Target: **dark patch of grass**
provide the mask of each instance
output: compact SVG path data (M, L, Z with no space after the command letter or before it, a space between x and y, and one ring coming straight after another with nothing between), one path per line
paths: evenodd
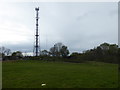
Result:
M50 62L34 60L19 60L17 61L7 62L3 62L3 71L2 76L3 84L3 88L114 88L118 87L118 65L116 64L112 64L97 62L76 63L58 62ZM46 86L42 87L41 85L42 83L46 83Z

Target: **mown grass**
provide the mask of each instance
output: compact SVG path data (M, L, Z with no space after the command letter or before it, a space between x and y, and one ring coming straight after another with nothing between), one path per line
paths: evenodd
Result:
M2 67L3 72L2 72L3 88L115 88L118 87L118 65L116 64L112 64L97 62L76 63L58 62L47 62L34 60L27 60L25 61L9 61L3 62ZM42 87L41 84L45 82L46 86Z
M2 89L2 61L0 61L0 89Z

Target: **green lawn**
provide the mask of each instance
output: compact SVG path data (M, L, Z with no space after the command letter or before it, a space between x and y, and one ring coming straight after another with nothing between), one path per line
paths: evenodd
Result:
M76 63L55 62L45 62L34 60L36 61L30 60L26 61L11 61L3 62L2 65L2 77L3 83L2 81L3 87L3 88L114 88L118 87L118 65L116 64L112 64L97 62ZM41 84L45 82L46 86L42 87Z
M0 60L0 90L2 87L2 62Z

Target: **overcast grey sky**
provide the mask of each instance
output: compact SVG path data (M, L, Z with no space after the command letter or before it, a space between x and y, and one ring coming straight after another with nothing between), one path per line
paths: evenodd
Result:
M13 51L19 50L25 52L32 52L33 50L34 41L35 25L35 18L36 14L35 7L39 7L40 8L39 15L40 18L39 21L40 39L40 43L41 49L45 49L49 50L54 44L58 42L62 42L64 45L68 46L68 48L71 52L78 51L76 52L81 52L85 50L93 48L105 42L113 44L118 44L118 3L116 2L64 2L46 2L40 3L42 2L37 3L27 2L18 2L14 3L0 3L0 46L4 46L11 49Z

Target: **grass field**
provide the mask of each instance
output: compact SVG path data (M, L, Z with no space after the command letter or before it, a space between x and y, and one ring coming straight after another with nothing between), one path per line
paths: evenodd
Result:
M2 61L0 61L0 89L2 89Z
M2 81L3 87L4 88L114 88L118 87L118 65L116 64L111 64L99 62L95 62L77 63L57 62L45 62L34 60L36 61L30 60L27 61L7 61L2 63L2 68L3 70L2 74L2 78L3 82ZM47 85L42 87L41 84L44 83Z

